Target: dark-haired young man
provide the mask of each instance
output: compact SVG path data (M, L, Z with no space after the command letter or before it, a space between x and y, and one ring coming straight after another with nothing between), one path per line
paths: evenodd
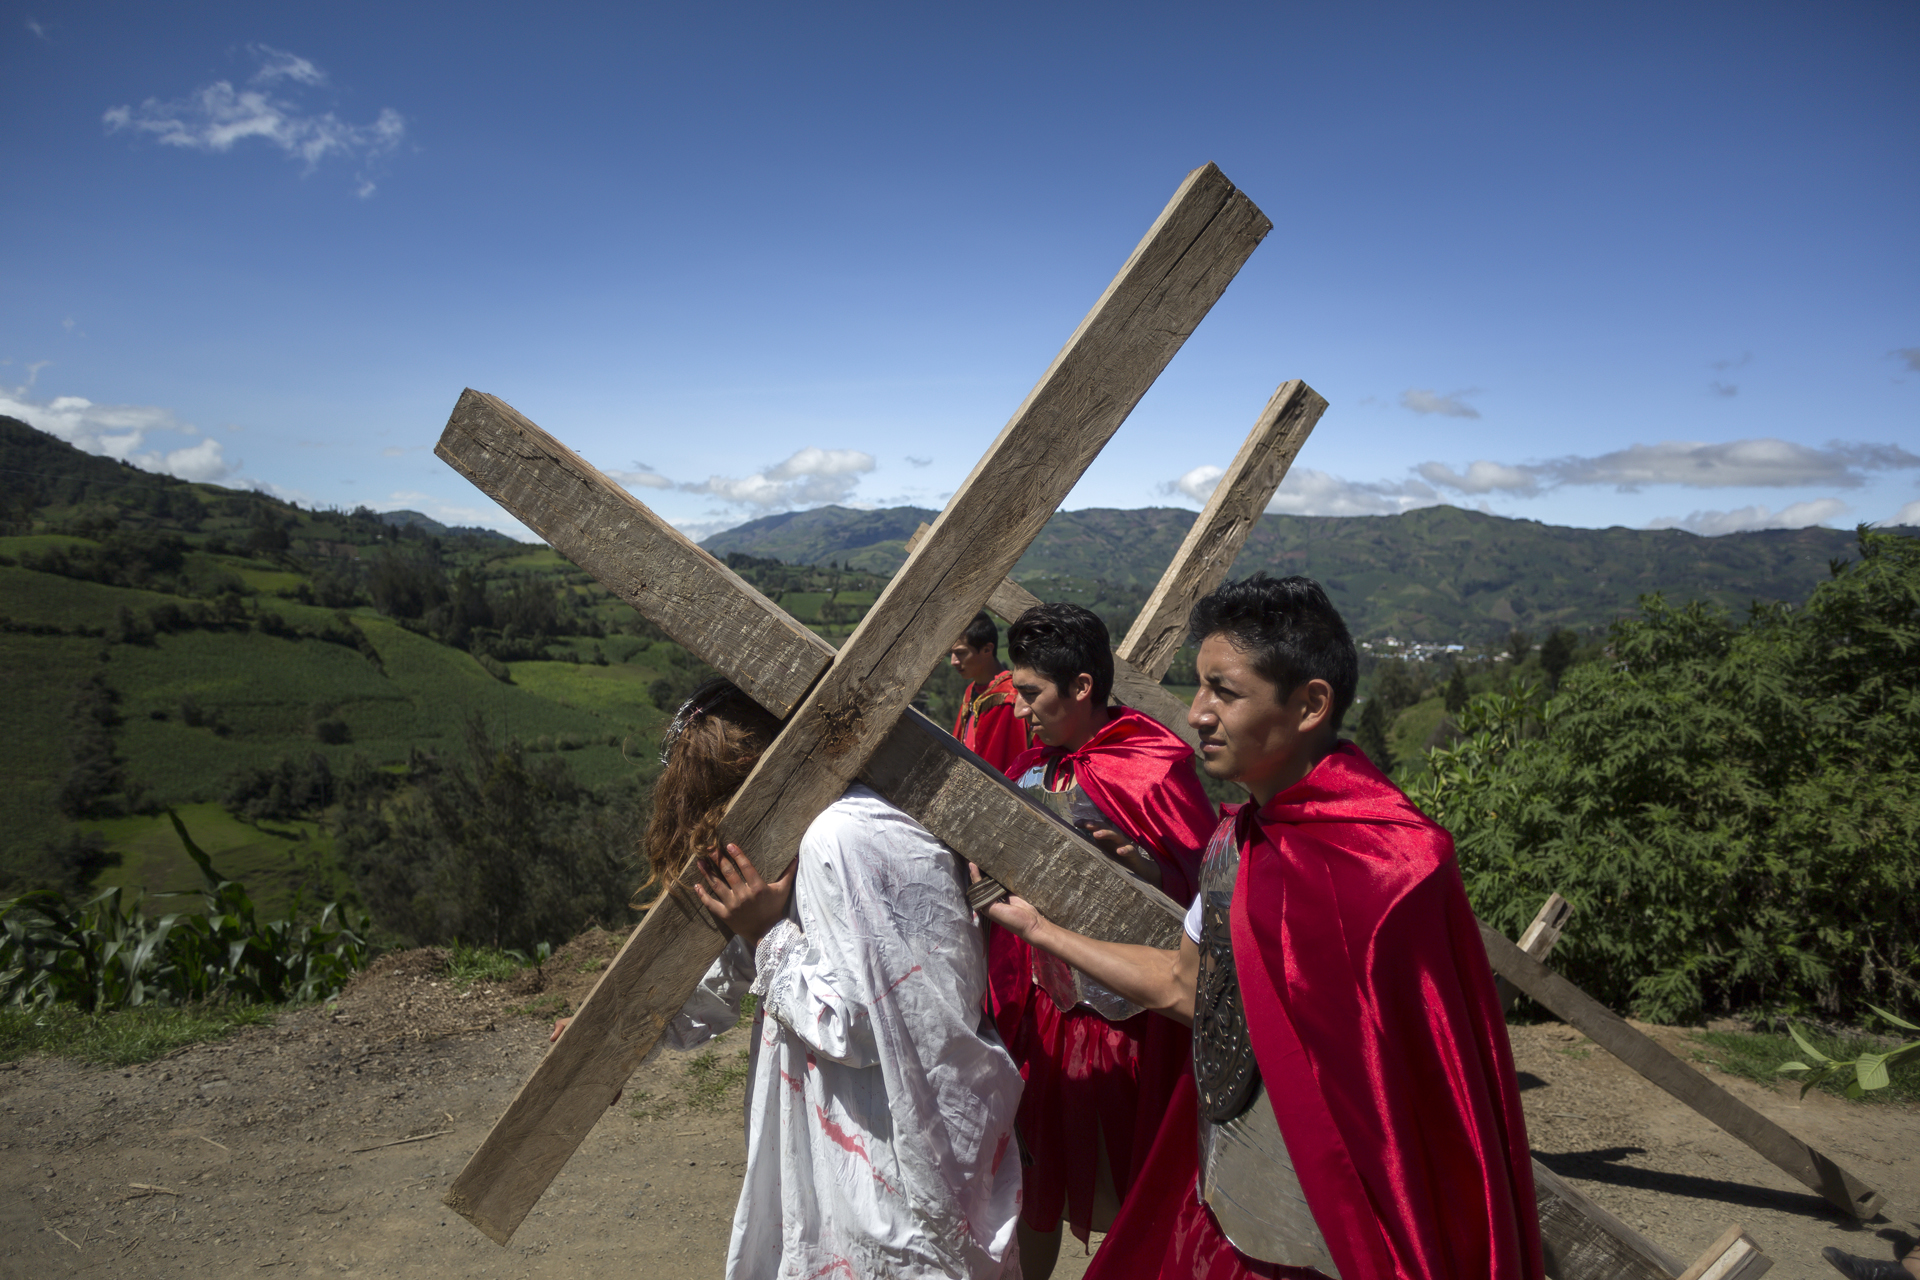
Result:
M962 693L961 706L952 731L957 740L1002 772L1031 744L1025 723L1015 716L1011 675L998 659L999 628L985 611L977 613L959 639L949 649L949 664L970 682Z
M1083 1242L1092 1229L1105 1229L1149 1148L1169 1099L1187 1073L1188 1036L1002 931L989 948L995 1022L1026 1079L1018 1125L1027 1158L1021 1230L1022 1266L1029 1280L1045 1280L1057 1254L1063 1215ZM1114 666L1109 633L1098 616L1079 606L1055 603L1030 608L1008 630L1016 713L1037 739L1005 772L1067 821L1088 831L1125 866L1184 905L1193 895L1201 852L1216 823L1215 810L1195 774L1190 747L1161 724L1130 708L1109 705Z
M1193 1025L1193 1066L1088 1277L1338 1275L1346 1280L1539 1280L1543 1269L1527 1139L1501 1008L1448 836L1336 732L1354 693L1358 665L1348 630L1318 585L1302 577L1229 582L1194 607L1190 622L1201 685L1190 712L1208 774L1247 785L1253 803L1231 807L1210 844L1179 951L1096 942L1049 923L1018 897L989 909L994 922L1144 1006Z

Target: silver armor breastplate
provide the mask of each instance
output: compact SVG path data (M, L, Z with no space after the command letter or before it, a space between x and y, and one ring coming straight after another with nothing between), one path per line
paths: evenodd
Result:
M1259 1260L1314 1269L1337 1280L1339 1275L1309 1208L1253 1056L1233 956L1229 914L1240 863L1237 824L1223 822L1209 845L1200 873L1202 933L1194 1017L1194 1067L1199 1094L1200 1194L1230 1242L1243 1253Z
M1031 978L1063 1013L1083 1003L1111 1022L1124 1021L1142 1012L1141 1007L1104 988L1063 961L1034 948ZM1066 824L1081 830L1123 830L1099 809L1077 782L1059 791L1048 789L1044 763L1029 770L1018 782L1019 787Z

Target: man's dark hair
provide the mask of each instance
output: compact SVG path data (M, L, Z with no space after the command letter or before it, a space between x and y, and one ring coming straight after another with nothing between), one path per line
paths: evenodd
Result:
M997 626L988 613L983 611L976 614L963 633L962 639L969 648L977 650L984 648L992 652L997 652L999 635Z
M1355 695L1358 677L1357 654L1348 628L1318 582L1300 575L1274 579L1259 573L1245 579L1227 582L1197 602L1189 615L1189 640L1196 648L1211 636L1223 633L1236 648L1249 655L1256 673L1275 684L1279 698L1283 699L1312 678L1326 681L1333 691L1332 728L1337 733Z
M1008 653L1010 665L1030 668L1064 691L1081 672L1091 675L1093 704L1097 709L1106 707L1112 690L1114 666L1109 633L1099 617L1081 606L1056 602L1037 605L1023 613L1008 629Z

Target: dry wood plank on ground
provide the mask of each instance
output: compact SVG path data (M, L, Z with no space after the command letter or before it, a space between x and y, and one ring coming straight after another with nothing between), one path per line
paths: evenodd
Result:
M1556 1280L1672 1280L1685 1265L1574 1188L1535 1159L1533 1167L1547 1275Z
M1531 998L1648 1079L1754 1149L1790 1175L1858 1219L1872 1218L1885 1198L1817 1150L1704 1077L1482 921L1481 931L1493 968Z

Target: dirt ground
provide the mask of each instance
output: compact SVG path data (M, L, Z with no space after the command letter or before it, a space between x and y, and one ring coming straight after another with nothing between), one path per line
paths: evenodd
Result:
M699 1090L687 1055L661 1054L643 1069L504 1249L441 1206L443 1191L544 1052L552 1008L582 998L617 940L590 933L513 983L460 988L447 981L436 952L387 956L338 1000L139 1067L111 1070L40 1058L0 1068L0 1277L312 1276L565 1278L622 1275L719 1275L743 1168L739 1088ZM1834 1275L1817 1256L1824 1244L1887 1257L1920 1208L1920 1110L1888 1104L1862 1105L1719 1077L1730 1089L1888 1194L1885 1219L1851 1224L1762 1158L1561 1025L1512 1028L1532 1141L1539 1159L1674 1254L1690 1261L1733 1222L1743 1223L1786 1280ZM1087 1263L1071 1240L1055 1275L1075 1280ZM743 1036L735 1031L717 1045L718 1064L732 1062ZM1683 1032L1659 1031L1660 1039L1691 1057Z

